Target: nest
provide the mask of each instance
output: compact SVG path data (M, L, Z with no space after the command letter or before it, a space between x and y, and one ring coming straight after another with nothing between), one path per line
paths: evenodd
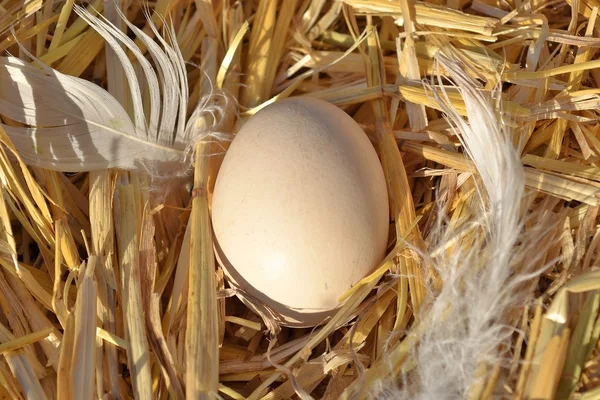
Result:
M177 49L187 65L187 117L212 140L196 140L194 169L161 182L162 171L110 168L71 172L38 166L34 157L19 150L11 129L25 126L13 117L5 95L12 83L4 74L0 89L0 223L0 396L13 399L165 398L410 398L531 399L599 398L600 275L598 269L600 178L600 62L596 58L598 4L590 0L534 1L284 0L209 0L112 3L99 0L84 4L46 0L4 1L0 9L0 49L37 68L43 64L64 75L79 77L107 89L131 116L135 113L120 59L90 22L100 14L128 35L144 57L153 62L149 48L131 26L141 28L153 41L160 32ZM267 314L255 315L238 299L213 258L209 208L214 181L230 138L246 119L271 102L290 96L313 96L341 107L361 125L377 147L389 185L391 216L389 253L380 266L343 296L344 305L328 323L313 329L285 329ZM494 223L508 218L499 205L518 204L516 232ZM493 193L494 176L502 193L509 193L511 174L523 180L513 199ZM143 65L128 48L124 52L138 74ZM149 93L143 91L141 108L149 108ZM87 8L91 16L74 11L74 4ZM488 119L477 117L477 107L488 111Z

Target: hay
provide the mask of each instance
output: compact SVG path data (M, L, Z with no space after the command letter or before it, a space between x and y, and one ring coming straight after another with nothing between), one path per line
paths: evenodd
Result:
M37 66L27 53L62 73L83 78L106 88L131 115L134 111L121 59L73 9L76 3L125 31L119 12L153 39L159 33L176 40L188 72L187 114L196 116L191 129L207 131L218 122L218 132L196 145L193 177L169 186L147 173L108 169L90 172L64 173L27 165L9 138L10 128L23 125L10 117L6 103L0 103L0 169L0 397L13 399L172 398L311 398L418 397L431 382L418 382L427 366L419 347L431 338L432 321L427 318L437 296L449 283L434 260L448 259L466 249L486 248L478 213L481 165L466 156L464 144L444 115L448 108L473 122L464 92L451 85L452 67L438 63L440 53L457 63L487 97L501 90L496 114L520 154L526 193L522 200L526 223L514 247L511 275L501 289L512 297L510 307L487 310L511 334L494 349L495 363L484 357L468 360L478 366L462 396L472 399L595 399L600 397L600 273L598 269L600 180L600 78L598 4L594 1L390 0L243 0L217 0L132 2L125 7L100 0L90 3L3 0L0 4L0 49ZM376 145L389 185L392 223L388 256L380 266L343 296L345 306L325 325L312 329L280 329L266 310L261 317L251 312L234 296L213 256L209 212L213 183L229 138L247 118L271 102L290 96L312 96L338 105L354 117ZM482 252L456 282L457 296L468 292L468 280L485 270L486 255ZM217 101L218 120L193 110L221 91L229 102ZM137 35L134 42L150 60L148 46ZM450 228L451 237L439 242L440 225ZM524 244L535 236L537 247L523 251ZM130 50L127 55L137 70L142 66ZM143 92L143 107L149 110L150 93ZM463 371L463 366L446 364L447 371ZM455 319L451 305L442 318ZM172 38L163 29L173 24Z

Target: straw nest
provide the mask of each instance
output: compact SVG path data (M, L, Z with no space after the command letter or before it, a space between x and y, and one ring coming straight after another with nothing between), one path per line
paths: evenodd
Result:
M478 166L465 156L461 142L443 112L450 106L459 116L470 117L462 93L447 85L444 98L431 94L439 76L449 76L434 57L444 49L480 84L479 92L503 91L499 118L513 137L523 167L528 219L524 231L541 224L539 246L521 256L519 264L536 264L517 286L519 302L493 316L511 333L497 350L497 363L482 360L462 395L469 398L600 399L598 338L600 334L600 275L597 269L599 244L600 154L600 74L597 1L391 0L243 0L120 2L127 19L151 35L145 9L159 29L169 20L188 71L190 109L215 88L232 99L219 125L220 133L234 133L241 122L267 103L287 96L308 95L336 104L355 118L377 145L389 183L392 215L390 254L380 267L346 295L347 302L334 319L317 329L283 329L243 307L212 258L209 213L210 193L227 140L198 143L192 181L157 197L144 174L115 169L66 174L25 164L1 128L0 233L0 392L3 398L215 398L313 398L415 397L428 385L410 374L447 356L416 357L419 347L429 334L426 316L445 280L430 263L441 210L447 214L446 224L460 233L441 250L449 255L460 244L476 246L480 232L464 228L476 217L471 206L477 194ZM106 88L120 61L105 49L105 40L73 11L74 1L6 0L0 2L0 49L31 63L26 51L62 73L83 78ZM97 0L81 5L119 24L114 2ZM456 289L459 296L465 282L485 267L468 264ZM189 263L181 262L181 248L189 250ZM5 127L19 124L2 115ZM445 371L460 370L464 366L448 364Z

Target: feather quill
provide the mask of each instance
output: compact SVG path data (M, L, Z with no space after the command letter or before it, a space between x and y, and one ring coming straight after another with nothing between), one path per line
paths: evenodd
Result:
M219 112L224 108L214 104L214 97L202 99L190 119L186 120L189 92L185 62L178 47L174 42L175 34L167 24L165 40L149 18L148 23L159 43L128 21L124 15L119 15L148 50L153 65L131 39L102 16L96 17L82 7L74 6L74 11L103 37L121 63L125 74L133 111L131 117L115 97L102 88L83 79L63 74L47 66L36 67L13 57L0 57L0 114L16 123L2 124L24 161L30 165L61 171L77 172L116 168L129 170L140 169L163 175L179 174L188 170L191 159L188 150L194 146L193 125L202 113L210 113L212 123L206 127L208 132L216 127ZM138 75L124 48L130 50L142 71ZM144 111L142 95L146 91L149 95L148 116Z

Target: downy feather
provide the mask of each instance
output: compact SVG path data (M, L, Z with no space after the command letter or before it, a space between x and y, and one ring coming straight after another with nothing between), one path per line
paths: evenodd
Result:
M452 124L465 152L477 167L478 177L475 181L477 191L470 209L471 218L462 225L457 225L444 215L440 215L428 238L430 249L424 256L427 262L434 267L444 284L440 290L430 289L429 306L424 308L419 323L423 325L416 348L412 349L399 383L398 377L377 381L372 389L372 398L439 399L471 398L486 381L493 368L507 364L514 328L509 316L531 300L522 294L532 292L523 288L539 277L540 257L548 243L540 243L544 231L552 224L547 221L539 222L539 231L524 232L526 214L522 211L526 200L524 173L517 151L497 109L500 99L495 99L479 89L477 83L469 77L460 63L440 53L436 60L450 76L461 94L467 108L468 120L462 118L447 99L441 81L439 87L431 89Z
M212 134L224 108L212 95L201 100L190 119L186 120L189 92L185 62L175 42L175 35L170 26L165 24L167 39L162 37L149 18L148 22L159 43L128 21L124 15L120 15L131 30L148 50L153 65L130 38L101 16L96 17L82 7L74 6L75 12L103 37L121 62L127 80L132 112L131 117L123 106L104 89L83 79L63 74L47 66L36 67L13 57L0 57L0 114L25 126L13 123L2 125L25 162L31 165L62 171L89 171L109 168L144 169L156 175L170 175L184 172L191 162L188 149L198 137L214 136L218 139L224 135ZM130 51L139 65L140 76L136 75L136 69L122 46ZM144 112L143 92L149 94L148 115ZM198 128L197 120L207 114L210 122Z

